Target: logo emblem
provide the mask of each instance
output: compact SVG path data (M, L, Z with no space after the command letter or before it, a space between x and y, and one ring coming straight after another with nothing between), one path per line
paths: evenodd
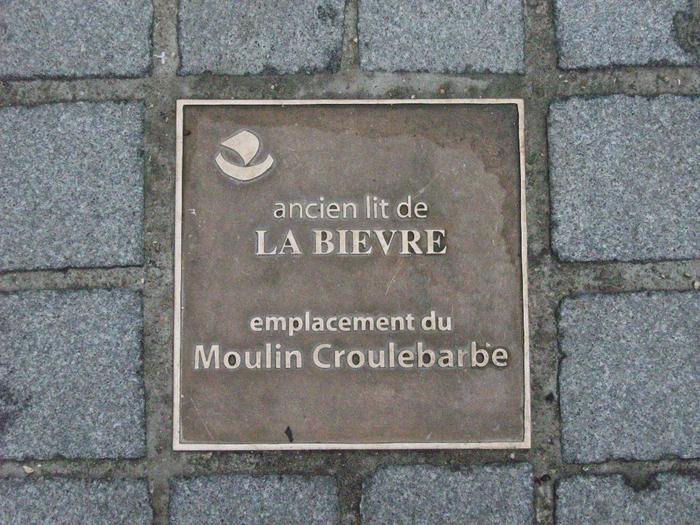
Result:
M214 160L222 172L233 179L240 181L251 181L265 174L272 166L274 162L272 156L268 154L261 163L250 165L251 161L257 156L261 146L259 138L254 134L246 129L235 134L221 143L221 146L237 154L242 162L242 165L231 162L225 158L220 151Z

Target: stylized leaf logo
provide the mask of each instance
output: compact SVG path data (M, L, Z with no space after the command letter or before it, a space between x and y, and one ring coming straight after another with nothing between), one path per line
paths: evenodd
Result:
M274 162L272 156L268 154L264 160L258 164L250 165L250 162L255 158L259 151L261 144L259 138L253 133L247 130L243 130L235 134L221 143L221 145L231 151L235 152L242 161L242 165L236 164L227 160L220 151L217 155L215 161L224 174L238 181L250 181L259 177L268 171L272 166Z

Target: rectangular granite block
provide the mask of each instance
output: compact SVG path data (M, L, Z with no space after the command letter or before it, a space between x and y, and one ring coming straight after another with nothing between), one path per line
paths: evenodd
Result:
M339 67L343 36L344 0L298 0L283 2L272 0L239 0L235 2L224 0L180 0L179 5L179 44L182 58L180 73L185 74L199 74L209 72L217 74L243 75L248 74L278 74L327 70L335 70Z
M525 463L499 466L476 466L456 471L430 466L406 466L381 468L364 483L361 507L362 523L366 525L381 525L391 523L433 525L484 524L517 525L533 523L534 519L531 467Z
M586 295L564 300L561 305L559 324L559 342L563 356L560 367L560 396L562 427L562 448L564 461L580 463L600 462L612 459L649 460L672 456L691 458L700 456L700 442L697 438L700 418L700 292L649 292L639 293Z
M524 71L524 40L523 9L521 0L498 0L486 2L479 0L447 0L408 2L397 0L362 0L359 4L358 30L359 34L361 67L366 70L385 71L415 71L439 73L485 72L504 73L520 73Z
M144 480L98 480L53 478L51 479L0 479L0 521L3 525L78 524L103 525L146 525L152 523L152 512L149 501L148 486Z
M211 525L225 523L244 523L248 525L258 525L282 523L289 525L318 525L335 524L338 520L337 495L335 481L328 477L230 475L178 479L172 483L170 503L170 524L175 525Z
M568 261L627 261L700 258L700 114L700 98L667 95L649 98L616 95L596 98L572 98L552 104L549 117L549 142L553 248L561 260Z
M555 5L557 34L559 46L559 65L563 68L594 68L621 65L638 65L657 64L690 65L696 61L690 52L682 48L678 39L678 24L685 15L690 16L689 2L685 0L556 0Z
M136 291L118 290L33 291L0 295L0 459L47 458L126 458L141 457L145 450L144 409L144 392L141 374L142 308L140 296Z
M25 107L0 107L0 256L0 271L56 268L137 265L143 263L143 192L142 125L143 109L141 103L97 103L77 102Z
M153 9L151 0L101 0L97 3L83 0L5 0L0 7L0 78L11 79L78 77L132 77L146 74L151 64L151 32Z
M561 525L631 525L644 524L667 525L696 525L700 516L700 480L691 476L684 476L670 473L658 474L650 486L638 491L625 484L621 475L577 477L562 480L557 488L556 524Z

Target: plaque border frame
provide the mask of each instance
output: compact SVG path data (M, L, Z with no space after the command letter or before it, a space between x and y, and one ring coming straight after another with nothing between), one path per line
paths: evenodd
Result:
M524 114L524 99L514 98L495 99L491 98L478 99L461 98L457 99L280 99L276 100L244 99L177 99L176 104L176 188L174 246L174 320L173 343L173 451L254 451L277 450L422 450L477 449L531 449L531 393L529 347L527 221L525 159ZM513 441L389 443L278 443L274 444L256 443L193 443L180 441L180 375L182 259L182 172L183 150L183 115L185 106L282 106L355 105L403 105L407 104L436 105L466 105L516 105L518 112L518 133L520 168L520 210L523 334L523 423L523 441Z

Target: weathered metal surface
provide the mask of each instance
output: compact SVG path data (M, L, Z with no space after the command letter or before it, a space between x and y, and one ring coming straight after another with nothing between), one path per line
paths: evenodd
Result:
M522 107L519 101L463 102L414 101L398 104L368 103L266 104L181 102L176 265L176 378L175 449L338 448L496 448L529 446L529 405L523 268ZM432 331L419 326L432 312L451 322L451 329ZM403 330L382 330L382 316L404 319ZM422 367L401 350L419 351L422 342ZM376 366L384 356L384 368L370 366L370 349ZM413 217L398 217L411 208ZM461 348L464 364L457 363Z

